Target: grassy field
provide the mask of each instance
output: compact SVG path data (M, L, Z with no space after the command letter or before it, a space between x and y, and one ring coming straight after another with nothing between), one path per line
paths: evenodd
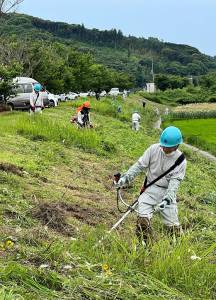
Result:
M54 109L46 109L42 116L29 117L27 113L20 112L0 114L0 209L1 213L0 226L0 275L1 279L0 292L0 299L74 299L79 300L102 299L126 299L163 300L203 299L208 300L216 298L216 243L215 236L216 224L215 220L216 208L216 164L207 161L191 151L183 148L188 161L187 175L178 193L180 218L185 234L177 240L173 240L166 235L161 224L159 216L155 216L153 223L155 234L154 243L147 248L138 247L134 231L136 217L133 213L118 230L104 241L101 245L95 246L99 240L120 217L116 207L115 191L112 186L112 176L117 171L124 172L144 151L152 143L158 142L159 132L151 128L157 117L152 106L148 102L146 110L142 108L137 96L129 98L124 104L120 99L117 104L105 99L99 102L91 100L94 130L78 130L69 123L70 118L79 102L65 103ZM131 112L138 108L142 115L142 127L139 133L132 131L130 122ZM139 176L132 187L126 193L125 197L131 202L137 195L144 176ZM117 105L122 105L122 114L116 114ZM8 236L14 240L7 244Z
M215 155L216 155L216 119L193 119L189 120L175 120L163 123L165 127L167 124L171 124L181 129L184 135L184 140L188 143L197 146L201 149L206 150L210 152Z

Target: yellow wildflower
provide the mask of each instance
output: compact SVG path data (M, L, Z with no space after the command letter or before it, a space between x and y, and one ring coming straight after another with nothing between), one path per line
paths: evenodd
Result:
M5 243L5 248L10 249L12 249L14 246L14 242L13 241L9 239L10 240L6 240Z
M108 264L103 264L102 266L102 270L105 272L107 272L110 268Z

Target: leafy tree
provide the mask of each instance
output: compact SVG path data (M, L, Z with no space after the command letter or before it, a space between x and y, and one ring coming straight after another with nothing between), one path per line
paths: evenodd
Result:
M14 86L12 80L12 78L16 77L22 71L22 67L17 63L14 63L10 66L0 65L0 95L2 100L5 101L6 101L7 97L11 94Z
M189 83L188 79L187 78L183 78L179 76L170 75L158 74L160 75L156 75L155 80L156 85L160 90L164 91L167 89L173 89L182 88L188 85Z
M0 0L0 17L5 13L7 13L11 11L14 11L18 5L24 1L25 0Z

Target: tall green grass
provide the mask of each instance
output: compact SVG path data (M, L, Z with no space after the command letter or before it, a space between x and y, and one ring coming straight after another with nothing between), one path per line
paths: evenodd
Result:
M24 117L19 120L16 125L17 133L25 136L33 140L51 141L60 142L66 145L66 146L73 145L86 150L93 150L98 148L100 144L100 140L96 133L92 130L85 129L83 130L79 130L69 123L65 123L57 119L53 120L45 115L39 116L36 115L31 117Z
M48 252L46 243L41 247L28 247L28 251L22 252L20 262L12 262L3 267L0 272L2 284L6 285L9 281L12 286L20 284L31 292L45 299L64 297L60 299L165 299L185 300L190 299L215 299L216 295L215 285L216 277L214 259L214 253L216 249L216 244L208 244L200 246L195 234L187 234L175 242L166 237L148 248L138 247L133 232L128 232L127 237L123 238L116 234L109 236L103 243L98 245L98 241L104 233L103 229L85 230L80 232L80 238L74 241L54 241L51 245ZM47 266L44 268L36 268L31 264L35 261ZM26 262L26 266L21 265L22 260ZM106 263L107 268L103 269Z

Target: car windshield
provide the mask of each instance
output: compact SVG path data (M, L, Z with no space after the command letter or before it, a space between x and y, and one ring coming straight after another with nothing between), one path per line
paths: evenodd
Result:
M17 93L31 93L32 91L32 84L17 84L14 89L14 92Z
M24 93L31 93L33 90L32 84L24 84Z

